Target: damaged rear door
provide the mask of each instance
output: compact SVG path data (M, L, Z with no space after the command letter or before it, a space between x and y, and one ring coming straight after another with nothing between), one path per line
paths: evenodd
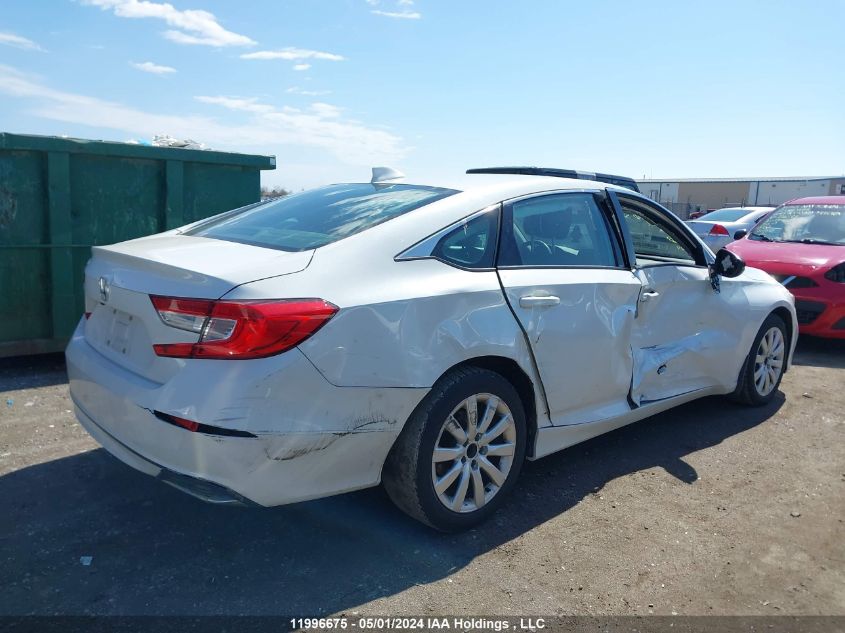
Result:
M584 191L534 195L504 204L497 266L499 277L508 302L531 346L547 399L551 421L555 425L585 423L614 417L630 410L628 396L633 368L630 337L641 283L626 265L622 249L621 228L603 191Z
M634 273L642 284L630 340L634 362L631 386L631 400L636 406L731 382L720 375L735 365L733 361L742 329L733 310L727 309L724 299L711 285L707 256L701 244L687 233L679 221L661 208L640 197L609 191L609 196L623 218L627 233L628 248L634 252Z

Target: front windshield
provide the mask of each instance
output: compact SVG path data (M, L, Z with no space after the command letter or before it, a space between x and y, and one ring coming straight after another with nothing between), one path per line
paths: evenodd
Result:
M796 204L780 206L758 225L750 235L750 239L766 241L818 243L845 245L845 205L825 204Z

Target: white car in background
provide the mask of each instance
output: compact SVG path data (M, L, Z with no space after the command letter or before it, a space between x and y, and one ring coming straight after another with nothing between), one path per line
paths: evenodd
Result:
M372 182L333 185L235 210L178 230L94 249L86 270L86 311L67 349L70 390L80 423L109 451L133 467L208 501L273 506L384 484L391 498L408 514L440 530L462 530L488 517L504 500L526 459L535 459L702 396L725 393L754 406L770 402L790 362L797 331L792 295L765 273L749 268L726 250L714 257L681 220L640 194L608 183L545 176L476 174L448 187L409 183L393 170L376 168Z
M697 219L686 221L693 230L711 249L714 253L736 239L736 232L741 231L748 232L776 207L769 206L755 206L751 207L729 207L713 211Z

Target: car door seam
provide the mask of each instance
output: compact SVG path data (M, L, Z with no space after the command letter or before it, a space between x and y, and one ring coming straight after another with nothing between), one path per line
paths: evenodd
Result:
M540 392L546 411L546 416L554 426L554 422L551 418L549 402L542 376L539 370L539 366L532 346L528 334L520 320L517 316L505 290L499 271L496 269L496 275L502 295L508 308L522 335L526 345L534 373L537 378Z

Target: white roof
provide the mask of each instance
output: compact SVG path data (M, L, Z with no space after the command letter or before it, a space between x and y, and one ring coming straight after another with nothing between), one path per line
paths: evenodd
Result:
M475 196L488 197L501 200L537 192L560 190L600 189L611 188L628 192L630 190L601 182L585 180L544 176L491 174L463 174L458 179L436 182L425 182L406 180L401 182L411 184L451 188Z
M526 195L549 191L617 189L624 192L634 193L629 190L605 183L576 179L523 175L475 174L461 176L452 181L442 180L433 182L422 179L405 179L388 183L451 188L460 192L372 227L348 238L320 248L325 254L346 248L360 248L362 244L370 244L365 248L381 249L383 244L405 243L410 246L416 241L427 236L495 203Z

